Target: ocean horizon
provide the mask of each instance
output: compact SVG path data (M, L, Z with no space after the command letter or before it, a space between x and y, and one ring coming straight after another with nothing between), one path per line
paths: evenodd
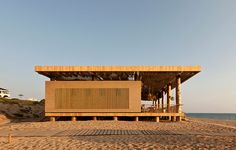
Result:
M189 117L196 118L200 118L215 119L228 120L232 120L236 121L236 113L187 113L185 114Z

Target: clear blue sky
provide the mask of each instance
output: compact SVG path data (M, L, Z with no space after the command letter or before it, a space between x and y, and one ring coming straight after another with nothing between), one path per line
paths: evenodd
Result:
M162 1L154 0L92 0L76 1L44 0L38 1L0 0L0 7L0 87L9 88L13 97L23 93L26 98L32 97L40 99L44 98L44 82L46 78L35 73L33 69L34 65L200 65L204 68L201 73L183 84L182 88L184 108L185 112L236 112L236 93L235 89L236 81L236 0L177 0L179 1L171 0Z

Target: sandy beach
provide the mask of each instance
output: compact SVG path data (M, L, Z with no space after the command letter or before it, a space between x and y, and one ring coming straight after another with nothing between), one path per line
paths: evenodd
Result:
M176 122L153 122L141 121L137 122L131 121L82 121L72 122L68 121L48 122L27 122L15 123L1 124L0 129L0 149L76 149L235 149L236 145L236 126L234 121L229 121L226 123L222 123L218 120L196 119L189 119L188 121ZM11 143L8 143L8 140L9 126L12 131L10 131L12 135Z

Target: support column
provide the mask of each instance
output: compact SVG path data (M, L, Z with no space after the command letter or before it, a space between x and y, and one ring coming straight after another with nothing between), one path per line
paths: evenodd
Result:
M181 119L181 116L176 116L176 121L181 121L182 117Z
M135 118L135 121L139 121L139 117L137 115Z
M171 121L175 122L176 120L176 116L171 116Z
M159 111L160 107L160 99L158 97L157 101L158 103L157 108Z
M167 112L170 113L171 112L170 107L171 109L171 99L172 95L171 88L171 84L168 84L167 91Z
M55 122L55 117L50 117L50 121L53 122Z
M118 121L118 117L116 116L114 116L113 119L114 121Z
M73 123L74 122L76 121L76 117L74 115L72 118Z
M164 112L164 101L165 91L163 89L162 94L162 112Z
M94 115L93 120L96 121L97 119L96 115L95 117Z
M156 116L155 121L158 122L159 122L159 116Z
M176 99L177 113L182 113L182 105L181 90L181 77L179 76L177 76L176 81Z

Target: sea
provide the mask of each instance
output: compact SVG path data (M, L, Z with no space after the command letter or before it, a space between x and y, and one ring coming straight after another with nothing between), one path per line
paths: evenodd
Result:
M236 121L236 113L187 113L187 116L194 118L206 118L211 119L215 119L219 120L217 119L226 120L232 120Z

